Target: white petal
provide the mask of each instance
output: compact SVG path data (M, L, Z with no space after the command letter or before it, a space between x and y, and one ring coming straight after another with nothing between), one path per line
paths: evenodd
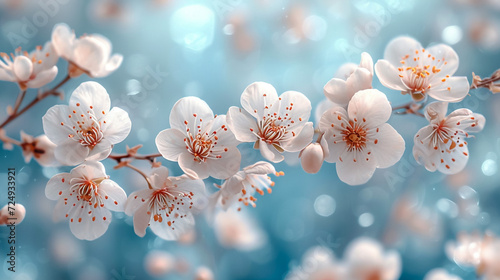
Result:
M151 219L151 214L148 214L148 213L150 209L149 205L146 203L139 207L135 212L133 217L134 231L139 237L144 237L148 226Z
M217 135L217 143L216 147L220 148L225 147L232 147L236 146L240 143L235 137L232 131L228 128L227 117L226 115L217 115L212 122L212 126L210 131L208 131L209 135Z
M143 205L148 205L149 201L154 190L150 189L143 189L138 191L131 193L127 200L125 204L125 208L124 210L127 215L131 216ZM148 221L149 223L149 218Z
M313 174L317 173L320 170L324 160L324 155L322 147L319 143L312 143L306 147L300 154L301 164L302 168L308 173Z
M199 130L204 131L210 128L206 126L208 126L214 118L214 114L206 102L197 97L190 96L182 98L174 105L170 114L170 127L175 128L184 133L186 133L187 128L192 134L196 134Z
M426 119L430 122L434 123L438 123L442 121L446 116L446 115L448 108L448 103L446 102L433 102L431 103L425 107L425 112L424 112Z
M259 161L252 165L246 167L242 170L247 174L257 174L261 175L270 174L274 174L276 171L273 165L270 163L263 161Z
M184 172L192 177L198 178L201 179L205 179L209 177L210 176L208 163L204 162L199 162L194 159L194 156L187 152L183 152L178 158L178 163L180 167Z
M96 161L86 161L85 163L76 167L71 170L71 173L73 177L82 178L100 178L107 177L104 165L100 162Z
M273 86L267 83L263 82L255 82L248 86L244 91L241 96L240 102L243 108L249 113L256 118L261 119L264 114L265 107L270 105L274 103L278 98L277 92Z
M123 212L125 204L127 197L125 191L115 182L111 180L107 179L101 182L98 189L100 194L104 199L104 204L106 208L112 211L116 211Z
M88 147L82 145L78 142L71 139L67 139L66 141L61 143L56 147L55 152L55 157L61 164L73 166L83 162L89 154L90 150Z
M123 60L123 56L119 54L114 54L108 61L104 66L104 67L97 72L91 72L92 76L96 78L103 77L107 76L114 71L119 68Z
M63 23L58 23L60 24L55 25L52 32L52 43L58 55L63 57L67 59L72 59L73 45L75 38L75 33L71 30L69 26Z
M339 161L339 158L344 152L348 145L343 141L342 134L341 134L343 130L342 125L346 126L349 120L346 112L344 108L340 107L334 107L325 112L321 118L319 127L322 132L324 132L323 139L327 144L329 153L325 154L325 161L333 163Z
M275 163L281 162L284 158L284 156L279 153L273 146L268 144L262 140L259 140L259 148L262 156L266 159Z
M415 159L420 165L424 165L427 170L433 172L437 169L437 165L439 162L439 154L432 146L430 142L430 134L434 131L433 127L429 125L422 128L417 132L414 138L414 142L413 153Z
M359 66L354 63L345 63L341 65L334 75L333 78L336 78L341 79L345 81L358 67Z
M110 109L110 99L108 94L105 88L97 82L89 81L81 84L75 89L70 98L69 103L70 107L78 107L84 110L94 110L95 116L99 119L103 116L102 112L108 113Z
M168 240L176 240L183 234L191 230L194 224L194 217L190 214L188 214L182 218L176 219L174 224L173 222L169 227L166 217L162 222L157 222L151 221L150 227L153 232L158 236L163 239Z
M363 68L357 68L352 74L345 82L339 79L332 79L325 85L324 90L325 95L329 100L342 106L346 106L351 99L354 94L359 91L364 89L368 89L372 88L372 76L369 71Z
M104 137L112 143L113 145L121 142L129 135L131 128L131 121L127 112L122 109L117 107L113 107L101 120L101 128L103 131Z
M54 143L50 141L46 135L41 135L35 138L36 143L36 147L34 147L38 150L43 151L43 153L38 153L40 152L34 151L34 153L35 159L40 165L49 167L56 166L60 166L61 164L56 160L54 152L56 147L57 147Z
M15 76L14 75L11 70L7 70L7 69L0 68L0 80L13 82L17 80ZM1 64L1 59L0 62Z
M209 175L217 179L226 179L230 177L236 173L240 169L241 157L240 151L235 147L228 147L226 152L222 154L222 158L218 159L208 159L206 163L202 163L208 166Z
M163 157L171 161L177 161L182 152L186 152L186 145L184 141L185 136L182 132L177 129L170 128L172 129L167 129L160 132L157 136L155 142L159 152L161 153Z
M57 75L58 71L58 67L54 66L53 67L47 70L41 72L37 74L37 76L33 79L26 83L27 88L40 88L53 81Z
M389 61L393 65L401 65L400 61L403 60L406 55L411 55L415 53L415 51L420 51L423 49L420 43L413 38L404 36L400 36L390 41L385 50L384 55L384 59Z
M401 91L405 91L410 90L405 84L399 75L400 75L398 71L389 61L385 60L378 60L375 66L375 71L378 78L381 83L386 87L392 89Z
M399 254L395 251L391 251L385 254L384 258L383 279L392 280L398 280L401 274L401 258Z
M385 94L375 89L370 89L357 92L353 97L349 103L348 110L349 119L354 120L356 119L360 122L366 122L369 127L375 127L384 123L389 119L392 113L392 109L390 104Z
M325 97L330 101L334 103L338 104L341 106L345 106L349 101L352 96L349 96L347 89L346 82L346 81L341 79L335 78L333 78L325 84L324 89L323 87Z
M98 208L94 208L85 203L86 206L82 209L77 210L78 212L73 217L73 222L70 222L70 227L71 231L78 239L87 240L91 241L96 239L103 235L107 230L112 218L111 213L107 209L99 207ZM92 215L87 213L92 210ZM102 219L105 217L107 219ZM95 220L92 219L95 217Z
M369 151L365 148L363 151L359 152L345 150L345 152L340 156L342 160L337 161L336 166L337 174L340 180L350 185L360 185L366 183L373 175L376 169L376 163L374 159L372 154L369 154Z
M316 127L317 127L324 112L325 112L329 109L334 107L338 107L341 106L337 104L332 102L328 99L324 99L316 106L314 119L315 121Z
M458 102L464 99L467 95L469 91L469 83L467 77L450 77L443 80L445 81L436 81L431 85L431 89L427 93L428 95L437 100L449 102Z
M42 119L44 132L50 140L56 144L60 144L67 141L70 138L67 136L74 133L69 123L68 115L69 107L65 105L55 105L48 110Z
M441 71L432 76L435 78L443 77L447 75L451 76L455 73L458 68L459 64L459 58L456 52L450 46L443 44L440 44L427 48L427 52L434 56L435 58L446 62L446 64L443 64L439 67Z
M361 61L359 65L359 67L366 69L370 72L371 76L373 76L373 60L371 56L368 53L364 52L361 55Z
M282 147L285 151L290 152L297 152L303 149L308 145L310 144L313 138L314 134L314 130L313 123L311 122L307 122L306 124L299 133L294 136L293 137L290 141L288 141L282 145Z
M405 141L397 131L389 124L385 123L380 126L376 129L373 129L368 132L371 141L374 137L376 139L378 144L370 143L372 152L378 168L386 168L391 166L397 163L401 158L404 153L405 149Z
M18 81L25 81L29 80L33 70L33 66L32 62L28 57L22 56L17 56L14 60L13 69Z
M303 94L299 92L293 91L287 91L280 95L278 115L283 119L287 116L287 122L289 125L286 130L294 130L301 127L305 125L309 119L311 113L312 107L310 102L308 98Z
M62 197L63 194L68 195L66 192L69 191L70 185L70 181L72 177L69 173L61 173L52 177L47 183L45 190L45 194L47 198L52 200L56 200Z
M226 118L229 127L239 141L246 142L255 142L258 138L254 133L258 133L258 126L255 118L254 118L245 111L235 106L229 108Z
M161 167L155 168L153 169L151 174L150 176L152 183L153 187L158 188L162 188L165 186L165 182L170 181L169 176L169 169L163 166L159 166Z
M84 36L75 41L73 48L73 56L72 61L80 67L86 70L92 74L95 73L99 73L100 69L102 69L108 58L106 55L107 48L99 41L91 36Z
M85 159L87 160L98 161L103 160L109 156L112 150L113 146L110 141L104 138L96 145L91 149Z

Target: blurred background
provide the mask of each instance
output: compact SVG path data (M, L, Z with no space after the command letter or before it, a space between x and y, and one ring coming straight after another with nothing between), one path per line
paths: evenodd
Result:
M35 161L25 164L19 146L12 151L0 150L0 202L1 207L7 203L7 168L14 167L18 170L16 201L26 206L26 218L17 228L17 273L8 273L5 259L7 228L0 227L1 266L0 279L193 279L201 266L210 269L217 279L283 279L290 268L300 264L301 257L311 246L327 246L340 258L347 244L358 236L369 236L400 252L403 260L402 279L420 279L432 268L443 267L464 279L476 279L474 271L457 265L446 257L444 248L447 241L454 240L459 231L489 230L500 236L499 175L500 131L497 124L500 118L500 98L483 89L473 90L463 102L450 105L450 110L464 106L487 117L485 129L469 142L470 158L465 170L453 176L431 173L416 164L411 153L414 135L427 121L415 115L394 115L389 122L406 140L406 152L401 161L393 167L376 171L375 175L366 185L354 187L342 183L336 176L334 164L325 163L319 174L311 175L302 171L296 153L275 167L287 175L275 179L276 185L271 195L259 196L256 208L244 209L247 246L241 246L216 234L203 212L197 216L196 230L179 242L166 242L148 231L144 239L134 235L131 217L113 212L113 221L105 235L92 242L78 240L71 233L67 223L53 223L51 216L55 203L44 196L45 183L55 174L69 171L71 167L43 168ZM289 90L301 91L310 99L314 108L324 97L322 88L344 62L359 63L361 51L369 52L375 61L382 58L385 45L396 36L409 34L424 45L442 42L451 45L460 56L460 65L456 75L472 77L472 72L486 78L500 67L500 0L352 0L285 1L281 0L191 0L91 0L0 0L0 51L9 53L19 46L29 51L49 40L55 23L64 22L74 29L77 35L99 33L109 38L113 44L113 53L123 54L124 60L120 68L108 77L96 80L108 90L113 105L128 111L132 120L132 131L125 141L115 146L114 153L124 153L126 145L144 144L141 153L156 153L154 139L159 131L169 127L168 116L173 104L182 96L197 96L205 100L216 114L225 114L230 106L239 106L240 95L246 86L255 81L264 81L273 84L279 93ZM91 79L84 75L64 85L65 99L48 98L6 127L8 136L18 139L20 130L35 136L43 133L41 118L48 108L55 104L66 104L70 94L80 83ZM108 174L129 193L144 187L144 181L137 173L111 169L116 162L104 160ZM0 82L0 120L7 118L5 107L14 104L19 89L15 83ZM409 102L409 97L384 88L375 77L372 85L386 93L393 106ZM263 159L248 143L239 146L243 155L242 167ZM67 71L67 62L59 59L59 76L47 89L61 81ZM175 176L182 174L176 163L161 160ZM214 192L213 183L221 184L220 180L208 179L206 183L208 192ZM150 164L135 161L136 166L149 173ZM26 99L33 99L37 90L29 90Z

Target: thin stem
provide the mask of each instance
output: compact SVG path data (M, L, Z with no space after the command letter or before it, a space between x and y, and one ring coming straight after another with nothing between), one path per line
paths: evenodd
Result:
M121 154L117 155L115 154L111 154L107 157L110 159L112 159L118 162L119 162L123 159L130 158L138 160L147 160L153 162L155 158L163 156L161 154L157 153L155 154L141 155Z
M393 107L392 106L392 111L394 111L402 109L410 109L410 107L413 103L414 102L410 102L399 106Z
M16 112L11 115L1 124L0 125L0 129L4 127L12 121L21 115L36 104L47 97L52 95L56 95L59 94L55 91L59 88L64 84L72 78L68 75L57 85L52 89L44 92L42 94L36 95L38 96L21 110L18 112Z
M13 115L17 113L17 111L19 108L25 96L26 92L26 90L24 90L20 92L16 100L16 102L14 108L12 112Z
M18 146L22 146L22 143L19 141L14 139L7 136L3 130L1 131L0 132L0 140L5 143L10 143Z
M153 189L153 188L148 176L143 172L139 169L134 166L127 163L127 164L123 165L139 173L146 181L148 185L149 189Z

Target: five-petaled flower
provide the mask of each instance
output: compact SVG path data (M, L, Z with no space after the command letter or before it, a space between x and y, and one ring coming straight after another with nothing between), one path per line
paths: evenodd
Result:
M373 61L371 57L368 53L362 53L361 57L361 61L359 65L352 69L347 67L341 67L342 73L337 73L334 78L329 81L324 87L324 94L329 100L343 107L347 106L350 100L355 93L361 90L372 88L373 68ZM344 80L343 77L347 77ZM350 64L345 64L349 66ZM337 78L339 76L342 78Z
M65 105L56 105L49 109L43 117L43 126L45 133L50 140L57 145L55 152L56 159L62 164L71 165L76 165L86 160L101 160L105 158L110 154L113 145L122 141L126 138L131 129L131 122L127 112L119 108L115 107L110 110L110 99L108 94L104 88L99 84L95 82L84 82L72 94L69 101L69 106Z
M42 135L34 137L25 133L21 130L21 143L20 145L23 151L23 155L26 163L30 162L33 157L40 165L45 166L57 166L61 164L56 160L54 152L56 145L50 141L46 135Z
M409 37L398 37L391 41L386 48L384 55L384 59L378 61L375 66L376 73L381 83L385 86L392 89L401 91L404 94L410 94L414 101L421 101L425 99L427 95L439 101L454 102L458 102L465 98L469 90L469 85L467 77L452 77L458 68L459 62L458 56L452 48L443 44L433 46L426 49L421 46L419 42Z
M23 91L29 88L39 88L54 80L58 72L57 66L55 66L58 60L58 57L51 42L47 42L43 48L41 46L37 46L35 50L30 53L21 50L21 46L15 50L15 54L11 53L11 57L5 53L0 53L0 57L4 60L0 60L0 80L16 82Z
M261 82L257 82L250 85L246 88L241 96L241 104L244 110L237 107L231 107L227 114L228 124L238 140L244 142L255 142L254 147L260 150L263 157L272 162L281 162L284 158L281 152L298 152L307 146L313 138L314 130L312 122L308 122L312 108L309 99L301 93L293 91L284 92L279 98L273 86L267 83Z
M194 180L185 175L177 177L169 177L169 172L167 168L162 166L154 169L150 177L152 189L141 190L134 192L128 197L124 212L129 216L133 216L134 230L137 235L141 237L145 235L148 225L154 233L165 240L176 240L184 233L191 229L194 224L194 220L192 212L199 209L205 198L205 186L202 180Z
M254 197L255 191L261 195L264 195L264 190L271 194L272 190L271 188L275 184L267 174L274 174L277 176L281 176L285 174L282 172L276 172L274 166L268 162L260 161L252 165L247 166L227 180L220 186L221 190L217 194L216 199L220 199L223 209L227 209L236 203L239 202L246 206L251 205L256 208L255 202L258 200Z
M329 154L325 157L325 161L335 163L338 176L344 182L351 185L365 184L372 176L376 168L387 168L398 162L405 150L405 143L403 139L392 126L386 123L391 115L392 109L384 93L374 89L358 91L349 102L347 111L341 107L333 108L324 113L320 121L320 131L325 132L323 136L327 143Z
M424 127L417 132L414 139L413 155L418 163L424 165L427 170L433 172L437 170L442 173L447 174L454 174L460 172L465 166L469 157L468 144L465 138L471 137L470 133L480 132L483 128L485 123L485 118L481 115L464 108L456 110L446 116L448 107L448 103L444 102L435 102L428 105L425 110L425 115L430 124Z
M237 172L240 167L241 155L236 146L240 143L235 138L232 132L228 129L225 115L221 115L215 116L207 103L196 97L184 97L174 105L170 114L170 128L162 131L156 136L156 144L159 151L165 159L172 161L177 161L182 170L188 175L194 178L204 179L210 176L219 179L224 179L228 178Z
M121 65L123 59L123 55L117 54L111 55L112 43L106 38L97 34L84 35L79 38L75 38L75 34L68 25L62 23L55 25L52 34L52 42L57 53L61 57L67 60L69 63L68 73L70 77L77 77L84 73L95 78L107 76Z
M112 218L110 211L123 212L125 203L127 198L125 193L121 187L109 178L105 171L103 164L99 162L89 161L72 169L70 173L64 173L58 174L51 178L47 184L45 191L47 198L54 200L58 200L54 210L54 221L68 219L71 231L77 238L85 240L93 240L103 235L106 231Z

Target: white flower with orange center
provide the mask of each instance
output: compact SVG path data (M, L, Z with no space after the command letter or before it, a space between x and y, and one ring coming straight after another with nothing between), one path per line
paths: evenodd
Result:
M392 126L386 123L391 115L392 109L384 93L374 89L358 91L350 101L347 111L341 107L333 108L324 113L320 121L320 129L328 147L328 154L325 158L326 162L336 163L337 174L342 181L351 185L365 184L373 175L376 168L387 168L398 162L405 150L405 143L403 139Z
M127 198L126 194L120 186L110 179L106 174L104 166L99 162L89 161L72 169L70 173L64 173L58 174L51 178L46 186L45 191L47 198L58 201L54 210L54 221L65 219L69 220L70 227L71 231L77 238L85 240L93 240L103 235L106 231L112 218L110 211L123 212L125 203Z
M115 107L110 110L110 99L108 94L104 88L99 84L95 82L84 82L72 94L69 101L69 106L65 105L56 105L50 108L43 117L43 126L45 133L50 140L57 145L55 152L56 159L61 163L68 165L75 165L87 160L101 160L107 157L111 152L113 145L123 141L128 135L131 129L131 122L129 116L123 109Z
M185 175L177 177L169 177L169 172L167 168L163 167L159 167L154 169L150 179L152 188L134 192L128 197L125 209L125 213L130 216L133 216L134 230L137 235L141 237L145 235L148 225L156 235L166 240L176 240L183 234L191 230L195 222L193 217L192 212L198 209L205 199L205 186L202 180L194 180Z
M38 45L35 50L30 53L19 48L9 55L5 53L0 53L0 57L3 61L0 58L0 80L16 82L23 91L29 88L39 88L54 80L58 72L57 66L55 66L58 60L58 56L51 42L47 42L44 47Z
M399 279L401 272L401 257L397 251L390 251L384 252L382 245L375 240L369 238L361 237L351 242L346 249L344 256L344 260L346 264L347 276L345 279L356 280L394 280Z
M267 83L261 82L257 82L250 85L246 88L241 96L241 104L244 110L237 107L231 107L227 114L228 124L238 140L244 142L255 142L254 147L260 150L263 157L272 162L281 162L284 158L281 152L297 152L303 149L312 141L314 130L312 122L308 122L312 108L310 102L304 94L293 91L284 92L279 98L273 86Z
M163 130L156 136L156 144L159 151L163 157L171 161L176 161L184 172L190 176L195 178L204 179L210 176L219 179L227 179L239 170L241 158L241 155L236 146L240 143L235 138L232 132L228 129L225 115L221 115L215 116L207 103L196 97L186 97L181 99L174 105L170 114L170 129Z
M75 38L75 33L68 25L61 23L54 26L52 33L52 43L58 55L69 62L69 68L68 73L70 77L77 77L84 73L95 78L107 76L121 65L123 59L123 55L117 54L111 55L112 45L110 41L103 36L96 34L84 35L79 38Z
M454 174L460 172L465 166L469 157L469 153L466 138L471 137L470 133L480 132L483 128L485 123L485 119L483 115L475 113L467 109L459 109L446 116L448 107L448 103L444 102L435 102L428 105L425 110L425 115L430 124L424 127L418 131L414 138L413 154L416 160L419 164L424 165L427 170L433 172L437 170L442 173L447 174Z
M25 133L21 130L21 141L20 145L23 151L23 155L26 163L29 163L33 157L41 166L59 166L60 164L55 157L54 151L57 146L49 140L46 135L41 135L37 137L34 137Z
M419 42L409 37L398 37L390 42L385 50L384 59L378 61L375 65L375 71L381 83L385 86L392 89L401 91L404 94L410 94L414 101L422 101L428 96L440 101L453 102L461 101L467 94L469 90L469 85L467 77L452 77L459 65L459 58L455 51L449 46L442 44L435 45L426 49L421 46Z
M254 195L257 193L263 196L266 190L270 194L272 191L271 187L273 187L275 183L271 179L268 174L274 174L277 176L284 176L283 172L277 172L272 164L262 161L260 161L252 165L246 167L224 182L221 186L216 186L222 189L217 194L217 200L220 196L220 201L222 205L223 209L227 209L239 202L246 206L251 205L255 208L257 199Z

